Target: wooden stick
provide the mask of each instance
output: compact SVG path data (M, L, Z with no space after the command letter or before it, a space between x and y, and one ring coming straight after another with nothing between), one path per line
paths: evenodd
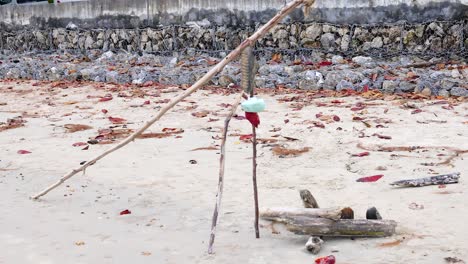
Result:
M37 194L30 197L33 199L37 199L59 186L67 180L81 171L83 171L88 167L95 164L99 160L111 153L123 147L132 141L157 121L168 111L181 101L200 88L214 76L220 72L229 63L238 57L245 48L253 43L270 31L270 29L280 22L284 17L297 7L304 3L310 6L311 0L294 0L282 9L267 23L251 36L245 40L234 50L230 53L207 73L187 90L165 106L159 111L157 115L150 120L142 127L118 144L87 162L81 166L62 177L58 181Z
M218 188L216 198L216 202L212 220L211 233L210 237L208 250L208 254L213 254L213 246L215 238L215 235L218 217L221 206L221 203L223 191L224 178L225 160L225 146L227 138L227 134L230 121L235 112L239 105L243 97L243 93L241 93L236 100L232 107L230 112L226 118L224 122L223 136L221 142L220 165L219 171Z
M324 218L334 220L339 220L341 217L342 207L336 207L334 208L270 208L262 211L261 215L262 219L264 219L279 222L286 222L297 217L314 218Z
M419 187L432 185L449 184L459 183L460 174L458 171L457 173L453 173L422 178L396 181L391 183L390 184L390 185L402 187Z
M257 156L257 145L256 130L255 126L252 125L253 139L252 141L253 145L253 187L254 194L255 214L255 222L254 222L256 238L260 238L259 229L259 213L258 196L257 181L256 177L257 173L257 160L256 162Z

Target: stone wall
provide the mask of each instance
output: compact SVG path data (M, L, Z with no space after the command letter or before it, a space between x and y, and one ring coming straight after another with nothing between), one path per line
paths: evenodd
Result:
M325 52L349 54L363 54L380 56L405 53L430 55L457 54L464 55L468 47L468 20L445 22L431 22L420 24L411 24L407 23L378 25L339 25L324 23L298 23L282 24L277 26L256 44L256 50L271 50L300 53L316 50ZM0 49L17 51L52 50L123 50L131 52L166 53L177 51L182 52L188 49L194 49L210 52L232 50L244 39L255 31L255 27L234 27L216 26L205 20L200 23L189 26L167 26L154 28L134 29L82 29L71 26L73 29L62 28L10 30L0 29Z

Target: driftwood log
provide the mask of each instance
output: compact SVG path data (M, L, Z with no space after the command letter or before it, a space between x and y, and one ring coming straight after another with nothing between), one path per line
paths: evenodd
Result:
M291 219L285 223L287 229L295 234L306 235L321 236L344 237L384 237L394 235L397 223L392 220L370 220L362 219L344 220L344 219L335 221L330 219L320 218L300 217L296 217Z
M319 209L305 208L279 208L267 209L261 213L262 219L268 220L284 224L288 230L296 234L304 235L319 236L346 237L382 237L394 235L397 223L391 220L341 219L342 208L338 207L336 208L323 208Z
M432 185L449 184L459 183L460 174L458 171L457 173L453 173L435 176L416 179L403 180L397 181L390 183L390 185L402 187L419 187Z
M324 218L334 220L339 220L341 217L341 212L342 208L338 207L334 208L320 208L322 209L316 208L272 208L264 210L261 214L262 219L278 222L282 222L284 223L289 221L294 218L301 217L311 219L320 218Z

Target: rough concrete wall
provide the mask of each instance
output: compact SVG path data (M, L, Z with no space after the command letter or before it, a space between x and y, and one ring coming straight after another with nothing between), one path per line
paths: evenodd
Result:
M176 23L182 24L188 21L194 21L206 19L217 25L252 25L266 21L281 7L285 4L286 0L131 0L94 0L90 1L67 2L55 5L46 4L22 5L8 5L0 7L0 22L19 25L63 27L70 21L84 28L132 28ZM449 20L459 20L468 18L468 0L317 0L317 9L312 12L310 20L334 23L372 23L395 22L401 20L406 20L412 22L421 22L434 19ZM296 10L287 20L291 22L305 20L301 10Z

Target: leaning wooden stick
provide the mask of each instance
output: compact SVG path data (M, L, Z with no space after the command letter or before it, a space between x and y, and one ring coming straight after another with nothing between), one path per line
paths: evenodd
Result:
M459 183L460 173L458 172L455 173L453 173L422 178L414 179L403 180L397 181L390 183L390 185L402 187L419 187L432 185L449 184Z
M211 233L209 242L208 253L211 254L213 253L213 246L215 238L216 229L219 212L221 207L221 203L223 191L224 178L225 160L225 147L227 136L228 129L230 121L235 112L239 105L243 97L243 93L241 93L236 100L232 107L230 112L226 118L224 124L223 135L221 143L220 165L219 172L218 188L216 198L216 202L212 220Z
M111 153L121 148L131 142L162 117L167 112L178 103L200 88L214 76L223 70L226 65L238 57L245 48L249 46L270 31L270 29L280 22L284 17L297 7L303 4L310 7L316 0L295 0L287 5L267 23L251 36L245 40L234 50L230 53L207 73L182 94L177 97L161 109L156 116L149 120L146 124L120 143L92 159L76 169L73 170L58 180L58 181L37 194L31 197L33 199L37 199L64 183L67 180L78 173L85 170L88 167L95 164L99 160Z

